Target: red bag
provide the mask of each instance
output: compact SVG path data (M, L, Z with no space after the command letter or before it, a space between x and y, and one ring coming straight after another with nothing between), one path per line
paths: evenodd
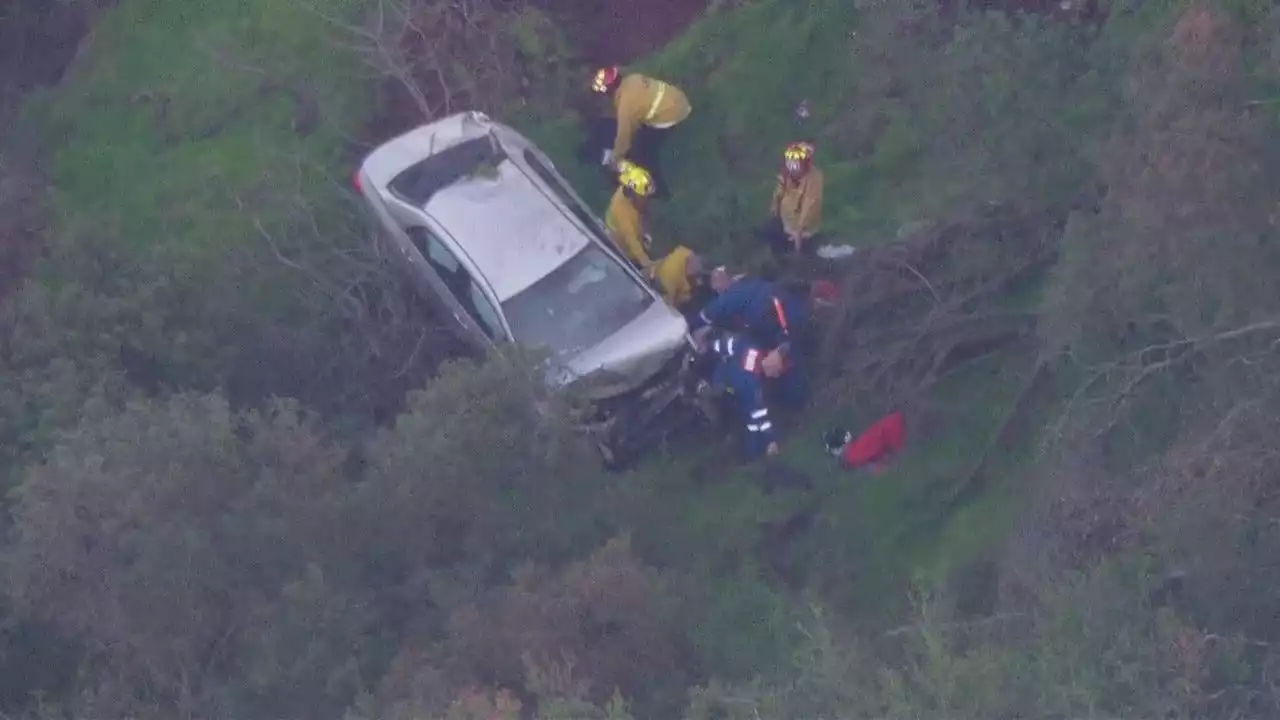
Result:
M812 283L810 287L810 295L811 299L815 304L824 305L832 305L837 303L840 299L841 294L840 290L836 284L827 280L819 280Z
M902 411L897 411L879 420L853 441L847 444L841 457L844 466L851 469L873 463L878 470L887 459L901 451L906 442L906 427Z

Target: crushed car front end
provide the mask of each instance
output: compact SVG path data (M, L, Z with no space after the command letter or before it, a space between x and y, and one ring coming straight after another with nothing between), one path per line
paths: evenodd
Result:
M695 371L697 355L691 342L686 341L670 352L656 370L638 382L622 382L622 376L603 368L570 385L587 400L575 419L579 428L595 442L608 466L615 468L624 467L666 437L699 419L695 402L698 378Z

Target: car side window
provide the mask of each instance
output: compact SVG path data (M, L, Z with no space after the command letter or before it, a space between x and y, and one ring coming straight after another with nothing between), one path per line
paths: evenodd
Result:
M424 227L409 227L407 232L414 246L427 262L443 277L447 279L456 273L463 272L460 263L450 250Z
M469 285L470 304L469 308L474 310L473 315L477 322L490 338L494 339L503 336L502 324L497 312L483 292L475 282L471 281Z
M502 324L496 311L482 291L450 249L427 229L415 226L406 230L415 248L442 279L455 299L492 340L502 336Z

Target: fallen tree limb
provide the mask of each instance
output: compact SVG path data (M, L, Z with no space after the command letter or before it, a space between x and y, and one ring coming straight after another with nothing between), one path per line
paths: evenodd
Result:
M1048 390L1053 379L1053 373L1050 362L1042 358L1037 363L1031 375L1018 392L1001 422L972 466L953 487L945 506L949 511L962 504L981 488L987 478L991 462L999 454L1017 445L1030 426L1029 415L1043 394Z
M1093 405L1106 404L1108 419L1094 435L1097 439L1111 433L1121 421L1124 410L1139 391L1154 378L1199 356L1210 348L1270 333L1275 335L1264 354L1280 349L1280 318L1270 318L1219 332L1150 345L1133 352L1118 360L1095 367L1069 399L1063 411L1055 423L1053 437L1060 437L1068 422L1078 411L1085 398L1100 385L1112 379L1118 379L1122 385L1107 400L1095 401Z

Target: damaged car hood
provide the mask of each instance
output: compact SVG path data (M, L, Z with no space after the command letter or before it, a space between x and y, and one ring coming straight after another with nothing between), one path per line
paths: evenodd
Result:
M628 391L642 384L657 373L687 342L688 326L683 316L662 302L654 302L639 316L600 343L559 365L556 373L559 384L574 384L582 387L592 399L608 398Z

